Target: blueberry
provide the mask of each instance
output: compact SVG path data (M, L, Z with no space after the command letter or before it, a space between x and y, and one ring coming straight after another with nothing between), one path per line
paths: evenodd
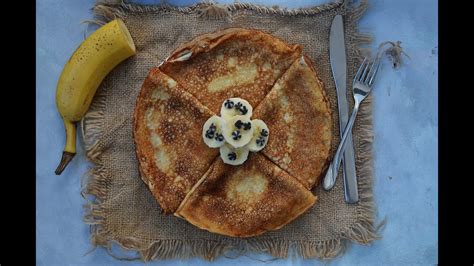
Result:
M242 107L243 106L241 102L237 102L239 103L235 104L235 109L239 110L239 112Z
M232 138L235 140L237 140L241 138L242 137L240 133L241 132L237 130L233 132L232 133Z
M215 132L213 132L208 129L205 134L206 138L213 139L211 138L215 138L214 137Z
M234 107L234 102L228 99L227 99L224 104L227 109L230 109Z
M242 114L243 115L247 114L248 110L246 106L242 106L239 110Z
M224 140L224 138L222 134L217 133L215 137L215 141L216 140L220 142Z
M228 159L231 160L236 160L236 156L237 157L235 152L232 152L228 154Z
M268 135L268 131L264 129L262 129L260 133L261 135L262 136L267 137Z
M251 122L248 122L243 124L244 130L250 130L251 128Z
M236 128L241 129L242 125L244 124L241 120L237 120L234 125L235 125Z
M259 146L263 146L265 143L265 139L263 137L259 137L258 139L257 137L256 144Z
M216 130L216 125L215 127L214 123L210 123L212 124L210 125L208 130L210 130L210 132L215 132Z

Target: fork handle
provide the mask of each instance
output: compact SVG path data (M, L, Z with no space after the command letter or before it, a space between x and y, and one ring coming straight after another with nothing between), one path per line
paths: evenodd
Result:
M354 106L351 116L344 130L343 136L337 150L332 162L328 169L323 181L323 188L326 190L330 190L334 186L336 179L339 167L342 159L342 155L345 148L347 138L348 138L349 134L352 134L352 130L354 122L358 112L360 104L360 101L356 100Z

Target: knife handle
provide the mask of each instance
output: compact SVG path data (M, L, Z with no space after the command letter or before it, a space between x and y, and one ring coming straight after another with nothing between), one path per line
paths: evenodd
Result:
M343 168L344 193L345 200L347 203L354 204L358 202L359 198L358 191L357 177L354 160L355 161L352 135L351 133L348 137L346 146L344 151L342 160ZM347 162L352 162L352 165L345 163Z

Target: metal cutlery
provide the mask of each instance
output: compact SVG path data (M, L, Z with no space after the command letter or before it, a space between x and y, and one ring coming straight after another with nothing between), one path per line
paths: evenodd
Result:
M336 15L333 20L330 31L330 38L329 42L330 46L330 51L329 49L331 67L336 87L338 105L339 119L339 124L341 135L349 119L349 106L347 98L347 87L346 83L347 75L347 64L345 47L343 17L340 15ZM349 134L346 141L347 143L343 151L343 156L342 160L343 168L344 190L345 201L348 203L358 203L358 190L354 151L352 136L352 134Z
M342 156L341 156L347 142L348 135L352 134L352 128L361 103L367 96L371 92L373 83L381 63L381 55L377 54L374 60L370 60L366 57L357 72L354 79L352 88L353 96L355 103L351 116L347 125L344 130L343 136L337 150L332 162L329 167L323 181L323 188L326 190L330 190L334 186Z

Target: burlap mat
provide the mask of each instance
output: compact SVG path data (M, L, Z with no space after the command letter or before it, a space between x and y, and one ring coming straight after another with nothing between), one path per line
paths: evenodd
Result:
M348 64L348 85L360 64L361 50L359 46L370 42L370 36L357 32L356 23L368 5L364 0L357 6L353 6L346 0L305 9L290 10L237 3L225 6L204 4L183 8L164 6L142 6L109 0L97 3L94 8L102 23L120 16L129 29L137 48L137 55L122 63L109 74L100 87L89 111L81 124L87 156L96 165L91 171L84 185L83 192L87 199L85 221L91 225L91 239L93 244L110 248L112 243L117 243L124 248L137 251L137 257L146 261L154 259L200 257L211 260L221 255L237 250L243 253L249 251L266 252L276 257L287 257L290 251L304 258L331 258L341 253L349 241L367 245L377 237L374 221L374 205L372 197L372 150L371 97L363 103L354 128L354 140L359 187L360 202L355 206L344 203L342 177L338 177L336 186L328 193L319 188L312 190L320 199L309 211L290 224L277 231L246 239L240 239L222 236L198 229L185 221L171 215L166 216L160 213L160 207L140 178L132 133L133 108L143 81L152 66L157 66L179 45L199 34L229 27L242 27L262 29L288 42L302 44L304 52L315 62L315 67L326 87L335 116L333 128L338 129L336 93L329 62L329 33L332 20L336 14L344 15ZM333 153L339 141L339 134L335 131ZM353 98L348 89L348 100Z

